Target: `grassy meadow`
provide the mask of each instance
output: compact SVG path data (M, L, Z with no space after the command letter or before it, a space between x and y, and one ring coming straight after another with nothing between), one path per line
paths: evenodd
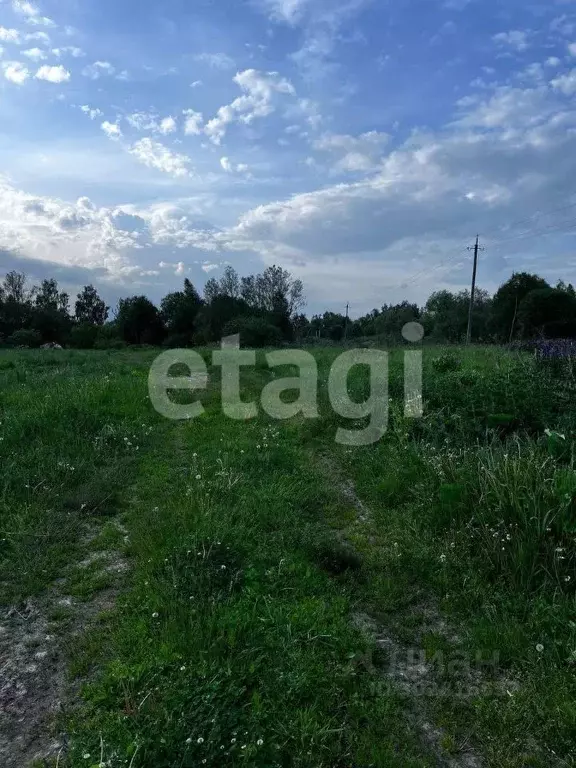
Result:
M327 399L327 373L340 348L314 348L319 370L319 419L274 421L264 414L244 423L225 418L220 407L220 368L210 366L211 351L202 351L210 372L209 388L191 396L202 401L206 413L191 421L168 421L153 410L148 397L148 370L158 350L74 351L0 351L0 712L0 765L7 766L178 768L229 766L332 768L422 768L431 766L514 768L576 765L573 749L576 738L576 502L574 380L570 369L543 367L532 356L493 348L448 349L424 348L424 418L404 417L403 350L391 352L388 431L377 444L350 449L334 442L337 427L362 428L333 414ZM256 369L242 369L243 400L257 400L264 385L289 371L271 370L260 351ZM351 397L361 402L368 394L366 371L358 366L348 379Z

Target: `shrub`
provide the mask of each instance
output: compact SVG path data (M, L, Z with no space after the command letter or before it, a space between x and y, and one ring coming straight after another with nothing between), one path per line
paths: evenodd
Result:
M42 340L41 334L37 331L32 329L21 329L14 332L7 340L7 345L15 347L25 347L36 348L40 347Z
M435 371L441 373L457 371L461 368L462 364L459 358L457 358L453 353L445 353L440 356L433 359L432 364Z
M172 349L183 348L190 346L190 336L187 334L171 334L163 342L162 346L168 349Z
M93 349L98 337L98 326L88 323L82 323L75 326L70 330L69 342L72 347L80 349Z
M281 332L278 328L272 325L262 318L254 317L239 317L228 322L223 329L223 335L227 336L239 334L241 345L247 347L255 347L276 346L280 344L282 340Z

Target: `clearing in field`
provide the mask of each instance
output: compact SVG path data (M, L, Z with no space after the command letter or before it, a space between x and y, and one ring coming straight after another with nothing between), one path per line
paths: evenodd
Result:
M574 470L574 385L569 371L542 366L531 356L492 349L445 350L431 347L424 352L424 416L418 419L405 417L403 353L391 354L388 430L376 444L351 448L335 443L336 428L349 425L329 408L327 374L338 349L316 349L320 383L318 419L273 420L263 412L245 423L229 419L221 412L219 368L210 364L207 390L177 397L201 398L206 413L196 419L171 422L153 410L148 395L148 372L156 350L2 352L0 359L0 534L2 609L0 629L0 764L5 768L36 766L175 768L218 766L337 768L454 766L512 768L574 765L576 632L575 595L576 474ZM242 371L242 399L258 401L262 388L278 375L259 352L257 367ZM357 366L348 380L351 397L360 402L368 397L366 371Z

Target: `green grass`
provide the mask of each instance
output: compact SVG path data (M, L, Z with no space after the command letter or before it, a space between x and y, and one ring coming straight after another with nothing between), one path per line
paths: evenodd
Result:
M202 396L206 414L191 422L169 422L153 412L147 397L147 372L155 351L2 353L0 368L0 457L4 469L0 506L2 560L0 580L8 605L45 593L64 575L68 594L86 604L113 587L116 605L86 624L82 637L66 647L70 674L81 680L81 698L70 702L59 726L68 733L69 748L60 757L60 766L125 766L159 768L194 766L424 767L461 755L470 748L493 768L573 765L572 747L576 733L575 482L570 382L537 369L532 359L495 349L425 350L424 419L404 418L402 351L390 355L390 427L379 444L351 450L333 442L337 426L350 426L328 408L326 389L328 371L338 349L315 349L320 373L320 419L272 421L263 415L245 424L225 418L220 411L217 369L211 370L211 386ZM77 564L99 551L121 553L131 566L115 581L94 562L81 569ZM273 377L261 355L255 371L242 371L244 401L256 396ZM406 658L422 659L428 670L420 687L401 683ZM392 643L376 649L355 618L364 613ZM360 367L350 375L350 392L360 400L367 395L365 372ZM53 605L50 618L66 632L69 609ZM426 738L425 723L438 730L438 738Z

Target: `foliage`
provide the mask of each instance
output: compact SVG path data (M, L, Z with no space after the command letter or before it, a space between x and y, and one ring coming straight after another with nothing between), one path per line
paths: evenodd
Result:
M561 338L567 335L576 335L576 297L566 291L550 288L541 288L530 291L519 304L517 318L519 332L522 338L542 337L549 338Z
M40 346L42 342L42 336L37 330L31 329L21 329L16 331L7 339L7 343L9 346L20 347L25 347L36 348Z
M77 322L90 324L100 326L104 325L108 317L109 309L99 295L95 288L91 285L86 285L78 295L75 307L75 317Z
M134 296L129 298L120 300L116 320L117 327L121 337L127 344L157 344L161 342L164 334L164 327L158 310L146 296Z
M531 291L550 288L549 284L540 276L524 273L514 273L498 290L493 298L490 324L495 337L502 342L512 341L518 330L518 310L523 300Z
M251 348L255 348L278 345L282 339L282 335L278 327L268 322L263 318L249 316L232 319L227 323L223 330L223 335L228 336L239 334L241 346Z
M186 342L180 345L185 346L189 343L197 327L196 320L203 303L198 293L190 281L186 277L183 291L171 293L162 299L160 313L168 334L172 336L178 336Z
M99 326L87 322L82 322L72 327L69 336L69 343L71 347L79 349L92 349L94 348L99 335Z
M435 371L439 373L445 373L459 370L462 366L460 359L454 354L449 352L441 355L432 360L432 365Z

